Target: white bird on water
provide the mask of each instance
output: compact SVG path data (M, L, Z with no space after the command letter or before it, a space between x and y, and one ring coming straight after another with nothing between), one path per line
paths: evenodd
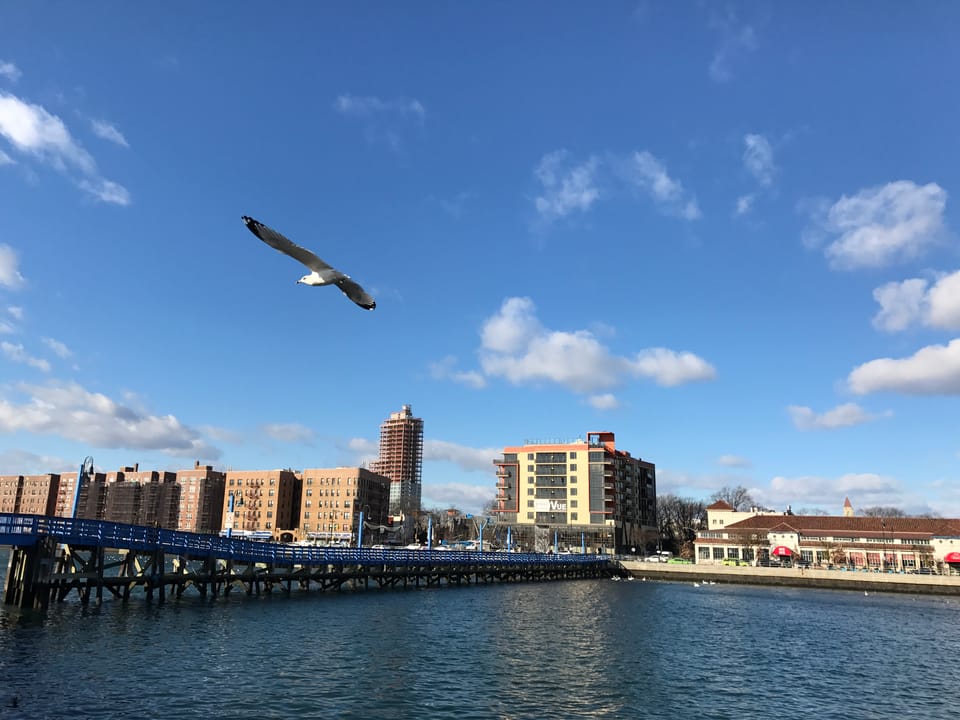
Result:
M335 285L353 302L364 309L373 310L376 306L375 300L357 283L347 275L335 269L310 251L296 244L278 232L248 216L242 216L242 220L250 231L268 245L304 264L312 272L299 279L296 283L314 286Z

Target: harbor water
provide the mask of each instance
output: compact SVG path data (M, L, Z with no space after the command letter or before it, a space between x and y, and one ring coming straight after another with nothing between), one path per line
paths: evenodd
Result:
M960 694L958 602L955 598L798 589L642 581L599 580L347 593L298 592L250 598L240 592L213 600L191 595L160 605L140 599L83 607L73 598L42 613L0 607L0 718L457 718L843 718L955 718ZM0 574L6 570L6 552L0 550Z

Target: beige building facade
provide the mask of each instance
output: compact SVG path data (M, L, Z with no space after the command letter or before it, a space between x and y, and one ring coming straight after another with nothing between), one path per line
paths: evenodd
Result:
M655 465L616 448L614 432L590 432L586 438L564 443L550 442L529 442L519 446L505 447L501 458L495 459L497 486L495 512L498 525L504 524L509 528L513 544L524 549L545 551L549 548L609 552L630 552L656 540L656 484Z
M222 510L223 526L221 533L233 536L283 540L285 535L293 537L298 522L300 477L291 469L278 470L226 471L225 488Z
M305 469L301 474L302 484L299 507L299 526L296 534L298 540L306 540L324 544L354 545L357 539L361 511L364 516L365 533L368 541L376 536L376 528L388 522L389 513L391 479L363 468L355 467Z

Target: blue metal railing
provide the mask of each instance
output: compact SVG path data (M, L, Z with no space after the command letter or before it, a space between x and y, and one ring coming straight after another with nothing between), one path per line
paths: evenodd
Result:
M53 537L58 543L124 550L147 551L161 550L165 553L197 558L212 557L237 561L289 565L314 565L331 564L409 566L440 565L447 566L496 567L552 564L561 565L607 563L608 555L559 555L539 553L522 553L459 551L317 547L264 542L94 520L0 513L0 546L31 546L44 536Z

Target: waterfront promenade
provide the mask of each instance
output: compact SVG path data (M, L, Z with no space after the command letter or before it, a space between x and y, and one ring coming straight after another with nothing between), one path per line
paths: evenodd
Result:
M638 560L622 560L621 564L622 570L634 577L683 582L697 582L709 580L721 583L855 590L871 592L893 592L927 594L960 595L960 576L910 574L906 573L850 571L835 569L789 568L668 563L651 563Z

